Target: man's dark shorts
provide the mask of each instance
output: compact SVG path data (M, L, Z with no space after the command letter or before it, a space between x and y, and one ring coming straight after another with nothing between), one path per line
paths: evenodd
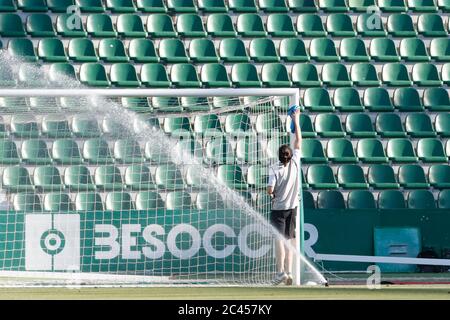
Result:
M297 208L292 209L284 210L272 210L271 212L270 219L271 223L277 231L278 231L288 239L292 239L295 238L295 228Z

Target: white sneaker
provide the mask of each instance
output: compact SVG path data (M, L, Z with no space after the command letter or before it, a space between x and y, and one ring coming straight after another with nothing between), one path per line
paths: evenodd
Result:
M284 272L281 272L276 274L274 279L273 282L274 285L278 285L284 282L288 279L288 275Z
M290 286L293 285L293 278L291 273L287 273L286 285Z

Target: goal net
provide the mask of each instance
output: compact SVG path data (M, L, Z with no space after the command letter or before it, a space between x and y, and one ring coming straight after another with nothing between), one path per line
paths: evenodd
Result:
M170 284L270 285L275 275L274 239L280 237L267 220L272 206L266 191L269 166L277 162L279 145L291 143L290 123L286 109L296 101L296 91L291 89L252 90L238 89L77 89L0 89L0 165L1 175L0 252L0 274L8 284L48 283L53 285L75 280L80 284ZM322 283L326 280L300 252L301 236L294 246L296 253L295 284Z

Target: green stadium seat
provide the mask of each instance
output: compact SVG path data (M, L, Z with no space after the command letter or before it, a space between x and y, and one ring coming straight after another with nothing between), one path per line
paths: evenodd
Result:
M372 59L378 62L400 61L400 58L393 40L388 38L373 38L370 43L369 53Z
M180 63L172 66L170 73L171 81L176 87L190 88L192 87L197 88L201 86L195 66L191 64Z
M10 131L13 136L21 138L37 138L39 135L38 123L34 116L25 114L13 115L11 118Z
M0 3L0 12L15 12L17 9L16 2L12 0L1 0Z
M316 206L314 197L311 192L307 191L303 191L302 193L303 207L305 209L316 209Z
M204 28L202 20L200 16L196 14L180 14L177 18L177 22L176 26L178 35L186 37L206 37L207 34Z
M333 87L345 87L353 85L350 79L346 68L344 64L338 63L328 63L323 65L321 73L322 77L322 81L325 85Z
M250 42L249 49L249 54L252 60L256 62L277 62L280 60L276 51L274 43L271 39L254 39Z
M450 39L446 38L435 38L431 40L429 47L430 56L434 59L438 61L450 61Z
M48 138L67 138L71 136L71 131L67 120L64 116L54 115L48 115L42 118L42 135Z
M449 4L448 0L439 0L435 1L437 2L436 4L438 8L442 10L444 12L450 12L450 2Z
M300 127L302 128L301 133L303 138L312 138L317 136L317 134L314 130L311 119L309 116L303 113L301 113L300 116Z
M445 137L450 137L450 114L448 113L440 113L436 116L435 121L435 130L440 136Z
M420 160L424 162L448 162L448 158L445 154L444 148L442 143L439 139L431 138L424 138L420 139L417 145L417 154Z
M226 133L228 133L234 136L237 136L248 135L252 133L251 121L248 115L243 113L236 113L232 114L226 115L224 127Z
M367 163L384 163L388 162L388 158L387 158L382 144L380 140L376 139L360 139L357 144L356 150L357 152L357 156L362 162Z
M94 12L96 13L105 11L105 8L101 0L76 0L76 4L80 9L81 12Z
M284 144L289 144L289 139L285 136L281 136L276 137L272 137L272 138L268 140L266 147L266 159L262 159L261 162L275 163L275 162L279 161L278 158L278 151L280 146Z
M193 13L197 12L197 8L193 0L167 0L167 9L169 12L176 13Z
M388 33L395 37L414 37L417 35L416 31L414 27L414 22L409 14L401 13L396 13L389 15L386 25Z
M334 139L330 139L327 144L327 156L330 161L337 163L357 163L357 158L354 151L351 141L343 138L336 138Z
M413 66L412 73L412 79L415 84L419 86L429 87L432 86L442 86L442 81L440 80L439 73L435 65L430 63L418 63Z
M26 20L26 29L27 33L33 37L52 37L56 36L56 32L55 32L52 21L50 16L46 14L35 13L28 16Z
M43 39L39 41L37 51L39 57L43 60L47 62L63 62L68 61L65 51L63 43L59 39L53 38L55 39Z
M174 190L183 189L185 188L185 184L181 172L175 165L171 164L165 165L160 165L156 168L155 177L155 181L159 188Z
M449 164L445 165L441 164L443 165L432 165L429 169L428 176L430 184L435 188L442 189L449 189L450 187L450 168Z
M436 14L421 14L418 18L417 25L418 33L426 37L447 37L448 35L446 28L444 27L444 23L440 15Z
M443 82L448 86L450 85L450 63L447 63L443 65L441 71L441 77Z
M81 65L80 70L79 76L81 82L90 86L107 87L111 84L107 77L105 68L102 64L96 63L85 63Z
M131 196L128 192L111 192L106 195L105 202L105 210L110 211L117 211L132 210L134 209L134 205Z
M96 119L88 116L79 115L75 115L72 119L71 124L72 132L75 137L86 138L100 137L101 133Z
M48 8L45 1L43 0L18 0L17 3L17 8L21 10L27 12L44 12L48 11Z
M222 131L219 117L215 114L208 114L204 115L195 115L193 122L193 130L196 135L212 137L213 136L222 136L223 132Z
M353 164L345 164L347 165L342 165L338 168L337 175L338 182L343 188L352 189L368 189L369 185L366 181L363 170L360 166Z
M399 88L394 91L393 102L396 108L401 112L411 112L415 111L419 112L424 111L424 109L420 98L418 92L415 88L410 87L406 88Z
M187 192L183 191L174 191L176 192L171 192L167 193L166 202L165 201L166 209L169 210L188 210L192 208L193 206L191 195Z
M110 37L117 37L117 33L114 29L113 23L111 17L106 14L94 13L96 14L91 14L87 17L86 24L86 30L90 36L95 37L99 37L103 38Z
M14 13L0 13L0 36L5 37L21 37L26 36L26 32L22 23L20 16Z
M75 210L78 211L84 211L88 212L97 211L103 211L104 209L102 200L100 194L92 192L81 192L76 194L75 199Z
M387 155L390 160L398 162L417 162L418 159L415 153L413 145L409 139L399 138L389 139L386 148Z
M288 12L288 8L284 0L259 0L259 9L264 11L265 12Z
M245 13L239 15L236 22L236 29L239 34L244 37L266 37L267 33L264 27L264 24L260 15L252 13Z
M134 65L127 63L116 63L111 66L110 73L110 79L112 84L118 87L140 87L140 82L138 79Z
M244 179L243 173L241 167L236 165L219 165L218 170L217 177L221 183L230 188L238 190L247 190L248 186Z
M113 13L132 13L136 12L136 9L134 5L132 0L107 0L105 1L106 9L111 11Z
M284 64L278 63L268 63L263 65L261 72L261 79L264 85L268 87L291 87L292 83L289 78L288 72Z
M184 110L189 112L204 111L209 111L211 108L210 104L207 98L205 97L181 97L180 100L180 104L184 109Z
M374 86L380 86L381 82L378 77L378 75L374 65L370 63L356 63L351 66L350 73L352 82L356 85L365 87ZM380 87L375 89L381 89Z
M67 12L68 8L69 7L74 5L75 4L74 0L46 0L47 6L49 10L55 13L63 13Z
M57 15L55 27L56 25L56 32L60 35L64 37L86 37L88 33L84 30L83 23L77 23L73 18L72 14L65 14Z
M97 189L103 191L122 190L122 176L120 170L116 166L110 165L104 165L96 168L94 174L94 182Z
M371 119L369 115L365 113L357 113L355 114L351 114L347 116L346 121L346 131L351 137L356 138L360 138L375 137L376 133Z
M25 98L15 97L0 97L0 106L2 111L7 112L15 112L15 113L28 111L28 107ZM10 71L9 67L7 70Z
M73 65L69 63L54 63L50 65L49 72L49 80L54 84L60 86L62 86L61 80L66 79L70 81L74 81L72 80L78 81Z
M339 57L338 57L335 45L332 39L325 38L315 38L311 40L309 48L310 57L315 60L321 62L335 61L339 61Z
M247 62L250 60L247 54L244 42L241 39L223 39L220 43L219 50L219 54L222 60L226 62Z
M279 116L275 113L264 113L256 116L255 127L256 132L261 135L268 136L283 134L284 133L283 124ZM302 129L303 131L303 126Z
M169 80L168 75L164 66L165 65L154 63L147 63L142 66L140 74L141 83L147 87L168 88L171 84Z
M426 88L423 93L423 103L426 109L430 111L450 111L450 101L448 93L444 88ZM438 117L441 115L439 113Z
M385 37L387 34L384 28L380 15L375 13L370 13L366 12L366 13L361 14L357 17L356 26L356 30L358 34L364 37Z
M138 10L145 13L166 13L167 9L165 3L165 1L161 0L136 0L135 4Z
M164 132L172 135L177 134L177 133L181 135L182 134L190 135L191 131L191 127L189 118L185 117L178 117L174 118L170 117L171 118L165 118L164 121L163 128ZM169 104L165 103L167 104L165 105L171 105ZM153 100L152 103L153 105Z
M450 209L450 190L443 190L439 192L438 205L440 209Z
M313 163L327 163L328 159L325 155L324 150L320 141L316 139L304 139L301 146L300 151L301 162L306 164Z
M81 164L82 162L80 151L77 144L74 140L70 139L59 139L53 142L52 149L52 157L53 161L59 164L67 164L71 165L77 164Z
M387 63L383 65L382 72L382 80L386 85L391 86L412 86L412 82L409 76L407 69L405 65L400 63Z
M15 87L17 83L17 77L14 73L11 65L5 64L4 64L0 66L0 86L5 87ZM6 107L4 106L2 105L2 107Z
M378 196L378 205L379 209L405 209L406 207L406 203L402 192L398 190L385 190L381 192L380 192Z
M118 16L116 23L117 32L119 36L126 37L145 38L147 34L146 34L143 23L140 16L132 14L123 14Z
M262 149L261 144L256 137L251 137L247 136L238 139L236 145L235 153L236 159L236 163L241 164L253 164L257 163L262 156ZM201 159L201 153L200 156Z
M201 81L206 87L214 88L221 87L230 87L231 83L229 78L225 67L223 64L215 63L208 64L204 64L201 69L200 75Z
M348 8L346 2L343 0L318 0L318 7L324 11L327 12L347 12Z
M406 61L430 61L430 58L428 54L424 43L421 39L417 38L405 38L401 40L399 48L399 53L402 59Z
M124 181L126 186L131 190L144 190L155 189L156 185L150 172L150 170L146 165L136 164L129 167L125 170L125 177Z
M237 87L261 87L262 85L256 68L254 64L246 63L237 63L232 66L231 73L231 80L233 84Z
M189 55L190 59L194 62L206 63L207 62L219 62L219 58L216 51L214 44L211 40L207 39L193 39L189 45Z
M405 128L408 134L412 137L435 137L436 133L433 128L430 117L425 113L411 113L406 116L405 123Z
M436 12L438 8L437 7L434 0L408 0L408 8L413 11L416 12Z
M398 181L403 188L410 189L414 189L427 188L431 186L427 181L424 170L420 165L414 164L407 164L402 166L398 170Z
M314 164L309 167L307 173L307 181L310 186L314 189L337 189L338 185L332 170L331 167L325 164Z
M76 62L97 62L98 58L92 40L85 38L80 39L70 39L68 47L68 55L70 59Z
M2 188L9 192L28 192L33 191L33 186L31 182L30 176L27 168L19 166L10 166L12 167L7 167L3 170L2 179Z
M136 208L136 210L155 210L164 208L165 206L164 202L161 197L157 192L151 191L142 191L137 193L135 202Z
M375 123L376 127L376 131L383 137L389 138L396 137L405 137L406 133L403 127L402 121L398 115L393 113L387 113L385 114L379 114L376 119Z
M324 137L344 137L345 135L340 118L335 114L328 113L324 113L316 116L315 121L315 129L318 135Z
M354 190L356 191L352 191L348 194L347 205L348 209L376 209L377 207L375 199L373 193L369 191L365 190Z
M396 179L396 176L393 169L390 165L384 164L376 164L371 166L370 166L368 171L367 178L370 186L376 189L398 189L400 186Z
M178 39L162 39L159 45L159 53L160 59L166 62L171 63L175 63L188 62L189 60L184 45L182 41Z
M4 165L11 164L19 164L20 160L17 149L16 144L14 141L5 139L1 139L3 140L0 140L0 164Z
M319 78L318 72L316 67L314 64L306 63L296 63L292 68L291 75L293 84L299 87L318 87L322 84ZM313 104L311 108L316 108ZM326 103L325 107L326 105L328 110L329 108ZM331 107L331 101L330 104Z
M295 37L297 34L295 30L291 19L289 15L287 14L274 13L269 15L266 22L266 26L268 34L274 37Z
M407 199L409 209L418 209L425 210L436 209L436 203L435 199L433 195L430 191L426 190L413 190L415 191L411 191L408 195L408 201Z
M33 175L33 183L37 191L45 192L54 191L60 191L64 189L64 185L62 182L60 173L57 167L51 166L42 166L35 168Z
M58 105L55 98L53 97L29 97L31 98L27 98L27 102L26 102L30 109L30 110L39 112L42 111L52 111L54 112L58 107Z
M219 210L225 208L225 205L223 201L221 196L216 193L203 192L199 192L196 198L195 205L196 209L199 210L205 210L209 211L214 210Z
M302 39L295 38L288 38L280 40L279 51L279 55L281 59L287 62L304 62L309 61L309 57L306 51L305 45Z
M153 14L150 14L147 19L146 24L146 29L149 36L155 38L173 38L177 36L177 34L174 28L171 17L169 15L161 13L157 13Z
M255 0L228 0L228 5L229 9L235 12L257 12L258 9L255 3Z
M153 41L146 39L140 38L138 39L134 39L130 40L128 47L128 54L130 59L137 63L159 62L159 57L157 56L155 47Z
M198 0L197 3L198 9L206 13L210 13L227 12L228 10L227 5L226 5L224 0Z
M390 98L389 94L386 89L382 88L367 88L364 93L364 99L363 97L365 107L371 111L374 112L390 111L394 111L394 108ZM376 130L381 132L378 129Z
M44 140L36 139L29 139L31 140L26 140L22 143L21 150L21 154L22 162L29 164L51 164L51 159L48 152L47 146Z
M11 39L8 44L8 52L10 56L19 58L19 59L32 62L37 61L38 59L37 55L36 55L32 41L26 38L20 38L16 39Z
M123 107L129 110L131 110L138 113L147 112L151 111L152 109L149 104L147 98L143 97L135 97L137 98L131 97L122 97L121 99L121 103ZM159 120L156 118L151 118L157 121ZM159 127L159 122L157 126Z
M43 80L44 78L44 84L47 80L44 67L44 66L39 64L27 63L19 63L18 78L18 82L20 86L25 87L42 87ZM18 108L24 108L24 106L17 105L15 111L19 111ZM47 98L47 100L51 100L51 98Z
M68 194L64 193L54 192L56 193L49 193L44 195L43 200L43 207L44 211L57 212L66 212L74 210L74 206Z
M249 185L250 186L256 189L266 189L268 181L268 177L269 175L267 167L259 165L253 165L248 168L247 177L247 181Z
M297 22L297 31L299 35L306 37L324 37L328 34L325 30L324 26L320 17L318 14L308 13L298 15Z
M33 193L18 193L12 195L12 206L14 211L33 212L38 212L42 211L42 206L41 201L38 195Z
M85 166L79 165L74 166L70 166L65 169L64 174L64 185L72 191L91 191L95 190L95 186L93 183L91 175L89 169Z
M100 138L93 138L85 141L83 147L83 157L87 163L94 164L108 164L113 162L113 160L108 144L104 139Z
M353 24L351 19L349 15L340 13L332 13L327 16L326 25L327 33L334 37L351 37L356 36L356 32L353 28Z
M217 137L208 141L207 142L205 148L205 154L204 161L208 164L219 164L234 163L235 159L234 155L234 151L231 145L226 137Z
M318 10L314 1L312 0L287 0L288 7L294 12L317 12Z
M331 102L331 99L329 95L328 91L322 88L309 88L305 90L303 98L304 106L307 109L313 112L334 112L334 107Z
M317 208L320 209L345 209L345 201L343 196L341 192L336 190L329 190L327 191L323 191L318 194L317 203Z
M369 61L370 59L367 52L366 47L364 43L361 39L355 38L346 38L341 40L340 49L339 55L343 60L351 62Z
M128 62L129 59L126 53L124 45L122 41L118 39L103 39L99 42L98 49L98 54L100 58L106 62Z
M216 37L236 37L237 34L234 27L231 17L227 14L216 13L208 15L206 22L206 28L209 35Z
M404 0L377 0L378 7L380 8L382 12L406 12L407 10Z
M115 141L113 149L114 151L114 158L117 163L125 163L129 164L136 163L140 163L144 161L144 159L139 143L136 141L128 139L120 139Z

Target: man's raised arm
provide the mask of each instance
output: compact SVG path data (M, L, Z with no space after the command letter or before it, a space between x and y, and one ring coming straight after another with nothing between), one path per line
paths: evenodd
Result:
M295 131L295 140L293 146L294 149L300 149L301 141L302 140L300 127L299 124L300 111L298 108L292 115L292 119L294 123Z

